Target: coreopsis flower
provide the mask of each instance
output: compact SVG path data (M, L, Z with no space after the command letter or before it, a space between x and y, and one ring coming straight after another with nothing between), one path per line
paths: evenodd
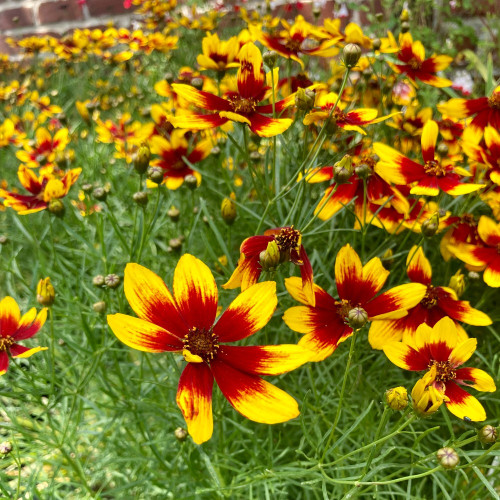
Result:
M406 133L401 136L397 135L395 139L395 145L403 154L407 154L418 149L420 145L419 136L421 135L424 124L428 121L432 119L432 108L429 107L421 108L411 105L406 107L403 113L396 114L391 120L387 122L387 125L397 130Z
M284 262L290 261L300 267L301 281L305 295L310 303L314 305L313 278L313 270L302 242L302 236L300 231L291 226L266 230L263 235L252 236L244 240L240 247L240 257L236 268L227 283L222 286L226 289L232 289L240 287L243 291L257 282L263 270L273 270Z
M0 189L0 198L4 199L4 205L12 208L21 215L24 215L40 211L51 207L51 205L67 195L71 187L77 180L81 172L81 168L72 169L66 172L62 178L58 178L52 175L45 174L38 177L33 171L22 165L18 169L18 177L23 187L32 194L26 195L20 194L3 189Z
M420 195L436 196L442 191L454 196L470 193L478 190L485 186L480 184L460 183L462 177L466 177L471 175L466 169L454 166L454 161L448 157L440 158L436 152L436 143L439 132L438 124L431 119L424 124L421 140L423 165L410 159L391 147L381 143L374 143L373 148L380 159L375 168L376 172L388 182L392 182L398 185L414 184L409 193Z
M340 29L342 20L338 17L334 19L325 19L322 29L336 44L345 45L351 43L356 44L366 49L372 48L372 40L364 34L360 26L353 22L347 24L343 34Z
M202 39L202 54L197 56L197 62L201 70L213 70L221 72L227 71L226 69L238 67L237 57L240 47L236 36L232 37L226 41L221 41L216 33L212 35L209 33Z
M475 144L473 141L464 139L461 145L464 151L470 159L487 166L490 179L495 184L500 185L500 133L491 126L487 126L484 130L484 144ZM472 136L467 135L467 139Z
M436 410L443 401L450 412L459 418L463 419L467 418L473 421L482 421L486 419L486 414L484 408L478 400L462 388L467 385L481 391L492 392L496 390L493 378L481 369L469 367L458 368L472 356L476 349L477 340L473 338L463 339L457 332L456 326L450 318L444 317L432 328L425 324L420 325L414 336L403 342L392 342L384 346L384 352L392 363L403 369L413 371L426 371L426 375L416 384L420 384L417 396L418 407L422 409L424 414L430 413L431 408ZM427 399L422 397L427 386Z
M190 150L188 142L185 136L186 131L174 130L171 134L169 139L156 135L150 139L151 152L161 157L150 162L152 166L160 167L164 172L164 182L168 189L174 190L180 187L183 183L185 178L189 175L195 176L199 185L201 181L201 175L195 171L185 162L184 157L191 164L196 164L208 156L213 148L213 143L210 138L206 138L196 141L194 147Z
M35 307L31 309L21 317L20 309L16 301L12 297L8 296L0 300L0 375L6 374L9 364L9 356L25 358L29 357L37 352L48 349L44 347L27 348L17 343L32 337L40 330L46 320L48 309L44 308L37 314Z
M212 409L212 390L214 378L224 396L235 409L250 420L269 424L285 422L299 415L296 401L288 394L260 378L260 375L277 375L294 369L308 361L310 353L295 345L257 346L232 346L227 344L249 337L265 326L273 315L277 304L275 282L259 283L241 293L216 320L218 305L218 291L213 275L206 265L191 255L186 254L181 257L174 272L173 295L160 277L138 264L130 263L125 267L124 290L128 301L138 318L122 314L108 315L108 324L115 335L129 347L146 352L181 352L187 363L180 377L177 395L177 403L183 414L190 434L195 442L200 444L210 439L213 430Z
M425 293L419 302L407 309L407 315L401 318L387 319L372 324L368 337L371 346L375 349L381 349L389 342L396 341L411 342L411 338L415 337L418 327L424 323L432 327L444 317L448 317L455 321L457 334L461 339L466 339L467 335L458 322L479 326L489 326L492 322L488 315L470 306L468 301L458 300L457 293L452 288L432 285L432 268L430 262L425 256L422 248L414 246L410 251L407 258L407 274L412 283L418 283L425 287Z
M305 63L299 58L299 54L305 54L311 56L332 57L339 53L339 49L334 45L341 39L341 35L333 37L324 33L323 31L307 22L300 14L295 20L294 24L290 25L286 20L282 19L281 21L283 28L281 31L274 31L267 33L262 31L256 32L259 41L267 48L276 52L286 58L291 59L299 63L303 69Z
M408 32L400 35L400 50L397 57L402 64L397 64L391 65L397 73L404 74L415 84L417 79L426 84L436 87L448 87L452 84L451 80L436 76L436 72L446 69L454 59L450 56L442 55L434 55L429 58L425 59L425 49L420 41L413 41L412 35Z
M437 106L440 113L452 118L460 119L474 116L471 122L466 126L471 128L476 138L476 142L479 142L486 127L489 126L496 130L500 130L500 86L497 86L490 97L483 97L476 99L453 98L448 101Z
M240 51L238 57L240 65L237 75L237 92L226 92L223 98L210 93L198 90L191 86L180 84L172 84L173 90L187 101L199 108L217 112L210 114L196 114L172 117L171 122L175 127L197 130L217 127L231 121L247 124L253 132L262 137L271 137L282 133L290 127L292 120L288 118L272 118L264 115L273 113L273 104L263 105L258 104L265 99L269 88L266 84L262 56L258 48L252 43L247 43ZM294 94L275 103L275 111L279 114L287 107L294 104Z
M103 143L128 144L138 145L147 140L152 134L154 127L153 123L142 124L138 121L132 122L130 113L125 113L119 117L118 124L109 119L104 121L97 119L97 124L96 131L98 135L98 141Z
M39 127L35 133L35 144L33 145L26 141L23 145L23 150L16 152L16 157L29 168L36 168L43 166L48 169L56 159L57 154L61 153L65 149L69 142L69 132L67 128L63 128L59 130L52 136L50 132L45 128Z
M426 292L426 287L418 282L400 285L378 295L385 283L390 272L383 267L380 259L376 256L363 266L358 255L350 245L345 245L338 253L335 263L335 276L339 299L335 299L318 285L314 284L315 306L311 305L305 294L300 280L294 277L285 279L286 287L291 296L304 305L289 308L285 313L283 318L288 327L304 335L298 344L315 352L310 361L320 361L331 355L340 343L353 334L353 328L359 328L359 323L353 326L353 320L359 319L361 311L365 313L365 323L370 320L374 325L380 320L388 318L399 318L406 314L406 310L413 307L421 301Z
M370 209L372 205L381 206L394 205L398 211L406 214L409 210L409 202L398 190L389 184L374 171L376 160L370 151L364 151L359 155L353 158L352 165L352 173L347 180L343 179L339 183L335 178L335 166L318 167L306 172L306 181L312 183L327 181L334 181L325 191L314 212L322 220L326 220L332 217L341 209L354 200L354 209L358 221L364 223L373 219L375 224L375 215ZM365 182L366 184L366 201L364 200L365 194Z
M54 116L55 114L62 113L62 108L57 105L51 104L49 96L41 96L40 98L38 91L34 90L31 94L30 99L32 103L41 113L45 118Z
M500 255L499 251L500 245L500 224L488 217L483 215L479 220L477 229L480 240L477 244L461 244L454 248L453 252L456 257L466 263L472 266L477 270L484 270L483 277L484 281L488 286L496 288L500 287Z
M454 255L454 249L463 244L480 245L480 240L477 228L477 221L473 215L467 213L460 216L453 216L449 218L450 227L443 236L440 243L440 251L442 256L445 261L449 261Z
M378 112L376 109L366 108L361 108L345 112L343 111L347 106L347 104L338 99L338 95L333 92L326 94L316 95L315 108L305 116L303 121L304 125L317 124L325 121L330 115L332 108L337 104L330 118L330 122L345 130L352 130L364 135L366 134L362 127L372 124L378 123L387 119L394 115L393 114L377 118Z
M26 135L22 129L16 128L16 124L13 119L8 118L3 121L3 123L0 123L0 148L7 146L11 144L15 146L21 146L26 140Z

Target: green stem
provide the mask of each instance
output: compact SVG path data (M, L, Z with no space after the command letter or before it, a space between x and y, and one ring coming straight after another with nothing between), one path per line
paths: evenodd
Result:
M378 426L375 437L374 441L377 441L379 438L383 428L384 428L388 421L391 413L391 409L385 405L383 414ZM365 476L375 456L380 450L380 445L372 448L368 459L361 475L360 480Z

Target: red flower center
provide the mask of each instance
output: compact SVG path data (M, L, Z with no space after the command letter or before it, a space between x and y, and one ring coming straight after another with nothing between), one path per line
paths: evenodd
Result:
M341 302L336 305L338 315L343 318L343 319L346 324L348 323L348 319L349 313L354 307L351 303L351 302L345 299L342 299Z
M494 92L488 100L488 104L490 108L498 110L500 110L500 92Z
M416 71L420 69L422 64L420 60L419 61L416 57L412 57L408 62L408 64L412 70Z
M280 252L285 252L289 250L296 249L300 244L301 235L300 231L296 230L292 227L288 227L282 228L279 234L275 237L275 241L277 245Z
M428 285L426 294L420 303L424 308L430 309L434 307L437 303L438 299L437 293L433 286L432 285Z
M445 383L456 378L456 373L453 367L449 361L439 361L431 360L428 366L428 369L435 365L436 369L436 376L435 381L439 382L443 382Z
M194 327L189 330L187 335L182 340L184 345L184 349L188 350L191 354L201 357L207 363L215 357L219 349L218 338L211 330L199 329Z
M7 337L0 337L0 352L6 351L15 343L14 339L10 336L5 336Z
M427 161L424 166L425 173L427 174L434 175L440 177L445 176L447 172L446 168L440 164L440 163L435 160L430 160L432 161Z
M241 113L251 113L255 112L257 104L256 100L252 98L244 98L240 96L234 96L236 97L230 98L230 102L234 112Z

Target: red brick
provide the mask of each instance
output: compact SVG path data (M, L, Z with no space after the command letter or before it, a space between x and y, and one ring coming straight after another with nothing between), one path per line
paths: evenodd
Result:
M126 9L123 4L124 4L124 0L87 0L87 4L91 16L105 16L110 15L127 13L131 13L133 11L130 9Z
M20 8L16 8L3 11L0 12L0 29L2 30L15 29L20 27L33 26L34 24L34 20L33 13L31 8L22 7Z
M46 24L57 23L63 21L81 20L83 17L82 9L76 0L71 0L67 1L61 0L59 1L47 2L40 4L38 12L39 20L42 25Z

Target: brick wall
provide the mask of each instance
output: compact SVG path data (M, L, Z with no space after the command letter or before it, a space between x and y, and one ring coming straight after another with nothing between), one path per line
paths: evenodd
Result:
M124 9L123 0L0 0L0 53L13 53L12 49L4 42L7 37L20 38L40 34L62 35L72 29L79 28L103 26L111 22L117 26L129 26L131 21L132 9Z

